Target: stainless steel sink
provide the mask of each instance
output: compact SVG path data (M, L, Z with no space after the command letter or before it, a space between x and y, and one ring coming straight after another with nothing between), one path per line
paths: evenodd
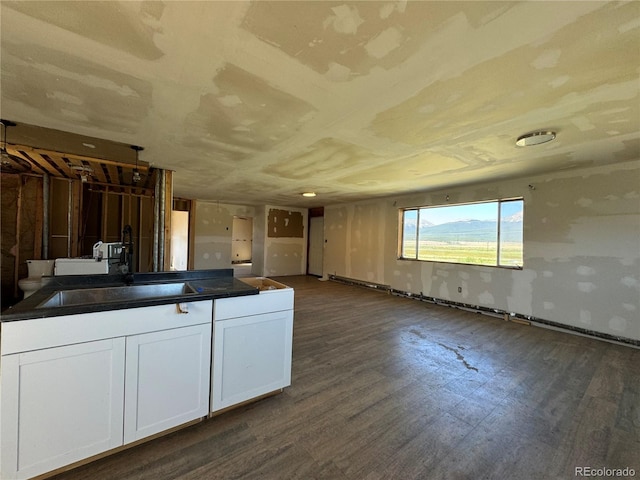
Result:
M99 304L106 303L119 303L136 300L174 296L196 293L187 282L179 282L177 283L138 285L99 288L78 289L59 291L55 293L46 300L38 305L36 308L46 308L79 305Z

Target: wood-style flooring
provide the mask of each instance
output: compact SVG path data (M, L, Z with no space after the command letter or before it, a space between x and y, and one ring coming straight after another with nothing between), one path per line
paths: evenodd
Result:
M279 278L296 289L292 385L281 394L229 412L174 433L53 477L59 480L333 479L338 480L421 479L575 479L575 467L635 468L636 478L640 478L640 350L566 333L512 323L492 317L389 295L383 292L302 276Z

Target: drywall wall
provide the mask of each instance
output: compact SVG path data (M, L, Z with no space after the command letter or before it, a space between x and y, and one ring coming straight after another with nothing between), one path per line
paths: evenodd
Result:
M266 276L280 276L306 274L307 232L308 213L307 209L266 205L262 219L264 223L261 229L264 235L262 240L264 244L262 270L260 274ZM287 236L282 235L284 230Z
M195 201L194 241L194 269L209 269L232 268L232 229L234 216L254 217L255 213L254 207L225 204L214 202Z
M280 276L304 274L306 269L307 239L307 209L265 205L257 207L226 204L216 202L196 201L195 208L194 253L194 269L232 268L233 244L232 230L234 217L253 217L252 254L251 274L261 276ZM289 236L269 236L269 224L273 226L281 226L290 230ZM294 218L295 222L285 222L283 218Z
M388 285L398 290L530 316L578 328L636 340L640 339L640 160L603 167L597 167L524 179L332 206L325 207L325 273ZM524 268L520 270L465 265L397 260L398 224L398 209L403 207L462 203L510 197L523 197L525 202L524 227Z
M259 276L265 276L264 269L265 259L266 219L266 207L262 205L255 207L255 213L253 225L252 265L252 274Z

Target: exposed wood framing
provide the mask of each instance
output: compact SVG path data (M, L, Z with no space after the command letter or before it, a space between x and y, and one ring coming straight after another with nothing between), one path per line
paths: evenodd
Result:
M29 159L31 164L35 167L34 171L39 171L43 173L47 173L52 176L57 177L63 176L61 174L54 166L50 161L49 158L44 156L37 152L29 152L21 157ZM23 152L17 152L14 154L19 154Z
M142 259L142 252L143 254L142 245L142 229L143 207L143 202L138 199L137 204L138 214L136 230L138 234L138 238L137 245L134 245L134 249L136 250L135 258L137 261L137 271L141 271Z
M195 269L195 260L194 256L195 248L195 225L195 203L193 200L189 200L189 210L188 245L188 269L191 270Z
M151 170L147 162L141 162L121 161L91 157L14 144L7 144L7 151L10 155L6 173L32 173L38 175L46 173L54 177L68 178L74 180L81 180L84 175L88 183L104 183L113 185L147 189L152 185ZM133 169L138 169L142 175L141 181L135 184L132 179Z
M81 210L82 204L82 182L71 182L72 188L72 214L71 219L72 225L71 248L72 256L75 257L80 255L80 248L79 239Z
M14 297L17 298L19 293L18 289L19 271L20 259L21 219L22 213L23 179L21 175L18 182L18 187L16 207L16 229L14 251Z
M173 203L173 180L171 171L165 171L165 194L164 198L165 202L164 229L164 247L163 270L167 270L170 268L171 258L171 215Z
M125 161L120 161L108 159L104 159L79 155L32 147L23 145L11 144L7 144L7 151L11 154L15 154L18 152L25 152L27 153L36 152L41 155L47 155L53 158L62 156L79 162L86 161L93 163L95 162L107 165L114 165L129 168L135 168L135 162ZM148 170L149 166L147 162L138 161L138 169L142 171Z
M102 196L102 200L101 204L102 214L101 236L103 239L105 238L108 226L108 202L109 186L106 186Z
M36 194L36 211L34 212L35 220L34 242L33 257L35 259L42 259L42 245L44 214L43 189L42 180L39 180L39 187Z

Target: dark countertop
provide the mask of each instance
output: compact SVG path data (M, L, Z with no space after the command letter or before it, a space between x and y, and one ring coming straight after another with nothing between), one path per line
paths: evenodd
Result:
M43 287L26 299L2 312L0 318L2 322L106 311L175 303L179 303L258 294L258 289L241 281L233 276L233 269L217 269L215 270L203 270L137 273L133 274L133 285L163 284L181 282L186 282L197 292L159 297L143 298L121 302L108 302L38 308L40 304L57 292L66 290L91 289L106 287L126 287L132 278L123 274L103 275L79 275L44 277Z

